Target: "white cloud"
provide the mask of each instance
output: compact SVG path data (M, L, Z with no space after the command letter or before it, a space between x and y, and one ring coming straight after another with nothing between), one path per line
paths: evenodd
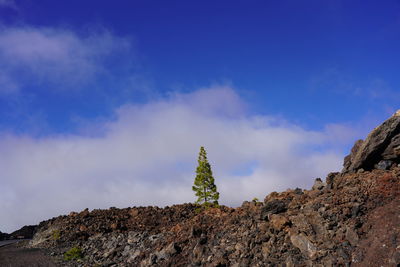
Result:
M0 214L7 215L0 217L1 231L10 231L25 224L37 223L41 220L74 210L80 210L86 207L93 208L124 207L138 205L165 205L194 201L194 195L191 189L200 145L206 147L221 196L221 204L238 205L243 201L257 197L261 199L269 192L283 190L290 187L309 187L315 177L322 177L330 171L340 170L342 155L334 151L319 148L332 141L332 135L347 136L341 132L348 129L337 127L332 133L309 131L273 117L246 115L245 104L231 87L215 86L185 94L173 93L169 98L142 104L132 104L121 107L116 111L115 119L96 126L103 134L79 136L69 135L46 137L37 139L26 136L3 135L0 141L0 168L2 172L2 181L0 189Z
M0 78L0 93L9 92L15 92L25 85L34 84L51 84L53 89L70 89L89 82L99 75L107 75L107 71L103 67L103 61L112 55L118 54L118 51L128 51L130 45L128 41L124 39L116 37L106 31L95 33L91 33L82 37L70 31L50 28L18 27L10 28L0 28L0 67L2 72Z

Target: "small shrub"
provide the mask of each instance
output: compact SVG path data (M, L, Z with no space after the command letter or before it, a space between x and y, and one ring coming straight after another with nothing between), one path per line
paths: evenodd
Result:
M220 208L220 205L219 204L214 202L215 203L204 203L200 205L199 203L198 206L198 207L194 209L196 210L194 210L196 214L198 214L202 212L211 208Z
M52 233L52 239L56 241L60 239L61 238L61 234L59 230L54 230Z
M257 203L259 203L260 202L258 198L256 197L254 198L253 198L252 202Z
M83 255L82 250L78 247L74 247L64 253L64 260L68 261L73 260L75 260L82 259Z
M205 208L199 207L195 209L195 213L197 214L201 213L204 209Z

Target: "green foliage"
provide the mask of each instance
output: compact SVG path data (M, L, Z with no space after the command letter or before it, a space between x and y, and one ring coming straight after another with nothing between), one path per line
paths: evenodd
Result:
M60 239L61 238L61 234L59 230L54 230L52 233L52 239L56 241Z
M198 214L202 212L204 208L200 207L195 209L195 213Z
M253 202L257 203L260 202L258 198L256 197L254 197L252 201Z
M192 189L195 193L198 198L196 203L201 204L206 208L211 207L218 207L219 194L216 187L210 164L209 164L206 153L204 147L201 147L198 159L198 166L196 170L196 177Z
M71 249L64 253L64 260L68 261L72 260L76 260L81 259L83 258L83 254L81 249L78 247L72 247Z

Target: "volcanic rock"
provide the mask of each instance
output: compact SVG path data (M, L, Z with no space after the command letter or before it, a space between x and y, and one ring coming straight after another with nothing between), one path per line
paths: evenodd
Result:
M365 170L370 170L374 168L384 169L388 169L392 164L394 162L398 163L400 154L400 110L382 124L374 129L367 137L364 142L362 139L357 141L351 150L350 155L346 156L344 160L344 167L342 171L343 173L354 172L361 168Z
M306 255L310 258L315 258L315 257L317 253L317 249L315 245L303 234L299 234L297 235L295 234L290 236L290 239L293 245L301 250L302 253Z
M71 213L69 216L60 216L40 223L36 234L31 242L31 247L47 248L61 262L63 253L73 247L80 247L85 257L79 261L64 262L65 266L249 266L377 266L398 267L400 263L400 226L399 222L400 206L400 169L397 156L400 124L400 114L397 113L372 132L365 141L358 141L345 161L345 172L328 174L325 183L319 178L310 190L290 189L280 193L274 192L265 197L264 202L246 201L240 207L234 208L224 207L204 209L194 204L185 204L162 208L156 207L137 207L121 209L96 210ZM390 167L382 164L386 160L391 161Z
M322 189L327 185L323 182L322 182L321 178L316 178L313 186L312 187L313 190L320 190Z

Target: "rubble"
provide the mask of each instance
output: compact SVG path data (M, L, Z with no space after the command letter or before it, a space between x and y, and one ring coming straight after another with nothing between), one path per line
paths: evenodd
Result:
M31 242L31 246L46 248L57 258L62 258L63 253L72 247L80 247L84 255L82 262L63 262L65 266L325 266L382 266L395 267L400 265L400 226L399 222L400 206L400 169L397 156L400 125L400 115L396 114L382 125L378 127L363 141L358 141L345 161L343 173L329 173L324 182L318 178L311 190L291 189L280 193L274 192L265 197L264 202L246 201L240 207L234 208L225 207L202 209L196 204L185 204L162 208L154 207L133 207L133 208L84 211L54 218L40 223L36 234ZM383 164L382 160L390 160L392 164Z

